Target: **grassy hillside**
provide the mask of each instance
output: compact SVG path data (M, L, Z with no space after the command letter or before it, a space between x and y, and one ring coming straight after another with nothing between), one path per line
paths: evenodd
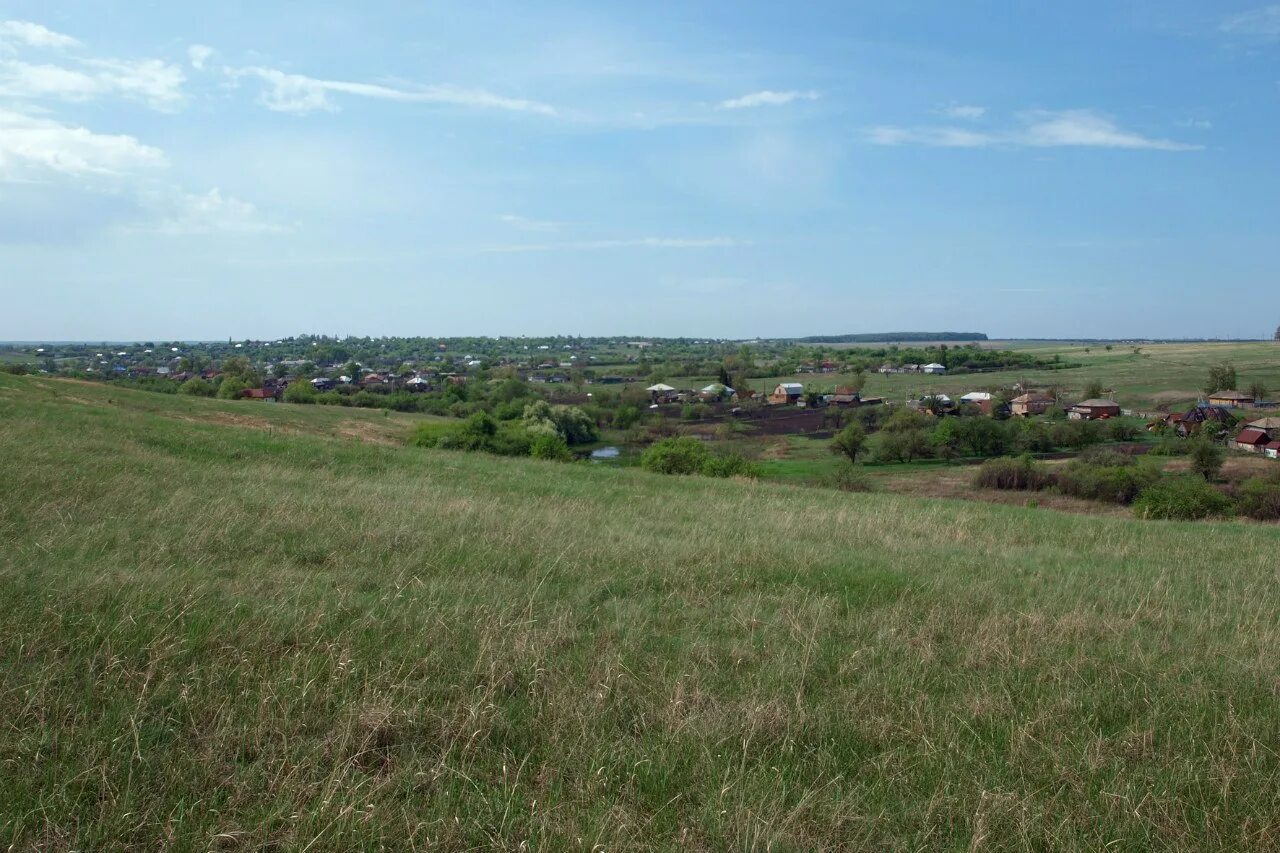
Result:
M367 441L349 423L383 422L382 415L176 398L0 375L0 447L9 466L0 483L0 838L20 849L499 848L564 849L1064 848L1272 850L1280 844L1280 576L1280 530L1265 525L1148 523L979 504L833 492L424 451Z

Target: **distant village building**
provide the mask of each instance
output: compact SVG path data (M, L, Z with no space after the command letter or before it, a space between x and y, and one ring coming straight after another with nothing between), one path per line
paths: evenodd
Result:
M799 403L803 396L803 385L799 383L779 383L769 397L769 402L777 405Z
M1200 405L1194 407L1186 412L1170 414L1164 418L1164 423L1170 427L1181 437L1186 438L1199 429L1205 423L1218 423L1226 426L1230 426L1235 423L1235 418L1224 406Z
M1239 408L1250 407L1255 403L1252 395L1234 390L1219 390L1208 395L1208 404L1216 406L1221 406L1229 408Z
M991 415L993 408L993 395L989 392L968 392L960 398L960 403L976 406L983 414Z
M1121 413L1119 404L1112 400L1099 398L1093 398L1077 403L1068 410L1068 418L1074 420L1094 420L1118 417Z
M936 362L920 366L920 371L927 374L944 374L947 370L946 366Z
M855 406L861 404L861 397L859 391L846 387L837 389L835 393L828 398L828 402L834 405Z
M1263 453L1266 447L1271 443L1271 439L1267 431L1250 425L1240 432L1231 444L1232 448L1258 453Z
M657 383L645 389L651 394L652 402L656 404L661 403L668 402L675 399L677 391L674 387L663 383Z
M1013 399L1010 404L1012 414L1024 417L1043 414L1049 410L1055 402L1053 397L1039 392L1029 392Z

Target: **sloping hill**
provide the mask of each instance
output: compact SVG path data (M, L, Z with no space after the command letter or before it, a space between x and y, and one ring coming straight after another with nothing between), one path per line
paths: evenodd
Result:
M339 412L178 399L0 375L0 445L9 468L0 482L0 762L0 838L53 849L487 847L548 849L978 847L1273 849L1280 843L1280 577L1280 530L1262 525L1145 523L976 504L839 493L417 450L344 438ZM264 417L269 428L247 428L229 415Z

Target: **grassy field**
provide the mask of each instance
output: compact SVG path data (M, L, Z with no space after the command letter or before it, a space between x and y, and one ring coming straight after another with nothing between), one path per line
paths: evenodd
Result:
M955 396L971 391L1021 382L1030 387L1044 388L1054 384L1077 394L1090 380L1100 381L1125 408L1154 409L1158 406L1186 407L1195 401L1211 365L1228 362L1234 363L1243 390L1258 380L1270 390L1273 397L1280 399L1280 342L1240 343L1143 344L1135 354L1134 346L1115 344L1110 352L1101 344L1012 344L1008 348L1030 350L1042 357L1059 354L1064 363L1080 363L1080 367L1058 370L1016 370L955 376L933 376L917 374L868 375L863 394L881 396L897 401L930 393L945 393ZM771 390L780 381L797 381L820 388L835 388L848 378L844 375L806 375L750 380L751 388Z
M0 374L0 444L9 467L0 483L0 839L15 849L708 849L1276 849L1280 844L1280 528L1236 523L1154 523L976 503L869 495L420 450L396 445L411 419L356 411L195 400Z

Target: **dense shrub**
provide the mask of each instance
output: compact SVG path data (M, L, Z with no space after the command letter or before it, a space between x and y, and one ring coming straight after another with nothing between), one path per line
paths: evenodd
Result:
M699 471L702 475L725 478L732 477L743 477L756 478L761 474L758 466L737 452L721 455L710 455L703 463Z
M929 458L934 450L929 433L922 429L891 429L886 425L879 435L875 450L875 459L885 462L910 462L916 459Z
M667 474L698 474L715 477L757 477L761 474L758 466L738 453L719 455L713 454L701 440L691 437L676 437L661 440L652 445L641 455L640 465L647 470Z
M560 405L552 405L542 399L526 405L521 419L524 429L534 436L542 434L556 434L569 445L594 442L599 436L599 431L594 419L579 407Z
M242 379L236 376L225 376L219 384L217 390L217 397L220 399L239 399L249 387Z
M1168 520L1190 520L1229 515L1233 508L1232 501L1207 483L1202 477L1192 475L1165 477L1145 488L1134 503L1135 514L1142 518Z
M1219 474L1225 460L1225 451L1219 446L1211 441L1205 434L1206 430L1201 430L1199 435L1190 444L1191 470L1208 480L1212 480Z
M1254 519L1271 521L1280 520L1280 479L1273 476L1268 478L1256 477L1246 480L1241 486L1239 494L1239 510L1241 514Z
M217 391L212 384L200 377L194 377L182 383L179 387L180 394L204 397L213 397Z
M1075 460L1063 466L1057 473L1057 488L1064 494L1084 499L1123 504L1131 504L1144 489L1156 482L1160 476L1158 471L1146 465L1136 465L1127 460L1121 465L1097 465L1081 460Z
M710 456L710 452L701 440L691 437L675 437L661 440L652 445L641 454L640 465L647 470L665 474L698 474Z
M316 390L310 382L300 379L294 379L286 388L284 392L284 401L289 403L302 404L310 404L315 402L317 394Z
M573 457L566 442L558 435L549 435L543 434L533 439L530 449L530 454L533 458L556 461L571 461Z
M1050 431L1053 442L1055 446L1080 450L1091 445L1099 443L1102 439L1102 426L1096 421L1079 420L1081 421L1066 421L1055 424Z
M978 487L1007 490L1040 490L1048 488L1054 484L1053 474L1043 465L1032 460L1029 455L1016 458L1001 458L988 460L980 466L975 482Z
M622 405L614 412L612 426L618 429L628 429L636 424L640 418L640 411L636 406L630 405Z
M1106 428L1106 432L1109 439L1115 441L1132 441L1137 438L1139 431L1137 426L1133 423L1129 421L1121 419L1114 419L1109 421Z

